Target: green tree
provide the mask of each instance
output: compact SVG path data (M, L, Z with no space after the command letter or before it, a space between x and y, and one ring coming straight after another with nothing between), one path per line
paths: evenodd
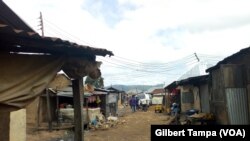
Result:
M87 76L85 82L85 84L89 84L94 86L96 88L104 88L104 78L102 77L101 76L96 79L92 79L91 77Z

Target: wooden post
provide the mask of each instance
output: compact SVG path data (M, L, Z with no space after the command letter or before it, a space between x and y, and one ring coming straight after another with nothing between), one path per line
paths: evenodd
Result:
M49 92L47 88L46 89L46 97L47 101L46 99L47 103L47 107L48 119L48 125L49 131L52 131L52 124L51 111L50 98Z
M82 141L84 140L83 135L83 119L82 115L83 111L83 93L80 93L84 91L82 90L83 86L83 78L77 78L79 79L72 80L73 88L73 93L74 109L74 113L75 131L74 141Z
M90 121L89 116L89 110L88 103L88 99L87 99L86 103L86 107L87 119L86 117L87 123L87 130L89 130L89 125Z
M57 126L61 125L59 123L59 109L60 111L59 107L60 109L59 104L59 99L57 91L56 92L56 105L57 109L56 112L57 122Z
M37 129L38 130L40 126L40 107L41 103L40 100L40 96L38 96L38 100L37 111L37 121L36 125Z
M163 97L164 103L164 113L168 114L167 113L167 93L165 88L164 91L165 95L163 96L164 98Z

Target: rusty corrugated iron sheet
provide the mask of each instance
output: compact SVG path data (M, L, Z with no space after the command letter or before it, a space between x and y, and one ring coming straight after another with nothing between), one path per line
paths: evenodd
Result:
M248 117L248 108L247 97L247 93L245 88L227 88L226 91L226 97L227 103L228 113L230 124L235 125L245 125L249 124Z
M159 89L154 89L152 92L152 94L160 94L165 93L165 90L162 88L157 88Z
M76 54L79 55L83 54L96 55L105 56L107 55L112 56L113 54L112 52L105 49L99 48L94 48L89 46L81 45L58 38L52 37L41 37L38 33L34 32L27 32L23 30L17 29L15 29L8 25L0 23L0 43L1 45L0 50L4 48L9 51L17 51L21 52L22 51L27 52L31 51L31 52L35 50L42 53L64 53L72 55ZM18 48L17 45L21 47Z
M232 55L227 57L224 59L220 61L214 66L207 69L206 72L210 72L215 69L216 69L222 64L227 64L229 61L242 55L250 52L250 47L246 47L248 48L241 49L239 52L232 54Z
M207 83L208 79L208 75L199 75L201 76L190 77L186 79L181 80L177 82L177 85L189 85L187 84L199 85L205 83Z

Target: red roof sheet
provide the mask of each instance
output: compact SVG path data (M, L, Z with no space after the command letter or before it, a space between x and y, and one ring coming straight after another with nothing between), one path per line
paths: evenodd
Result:
M165 93L165 91L162 87L162 89L156 89L152 91L152 94L156 94Z

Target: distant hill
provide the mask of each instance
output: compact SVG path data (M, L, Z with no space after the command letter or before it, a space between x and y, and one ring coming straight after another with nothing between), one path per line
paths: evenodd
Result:
M113 88L115 88L119 90L126 91L126 92L130 90L135 89L139 90L146 91L151 88L156 87L161 87L162 89L163 85L164 84L159 84L157 85L112 85ZM108 87L104 87L107 88L112 87L110 86L106 86Z

